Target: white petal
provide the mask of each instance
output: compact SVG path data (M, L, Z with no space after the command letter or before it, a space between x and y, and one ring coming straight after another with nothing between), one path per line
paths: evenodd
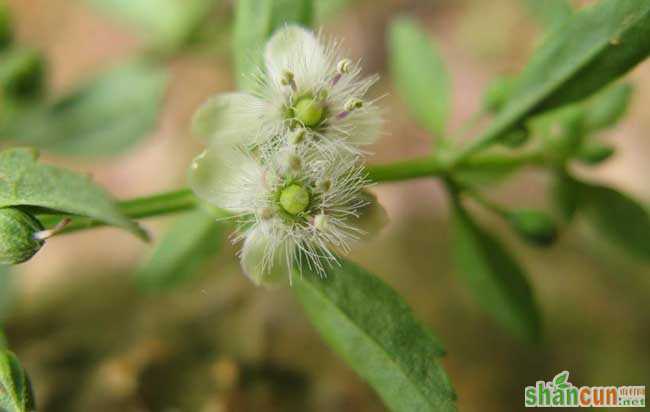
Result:
M216 145L205 151L194 160L190 168L189 175L190 186L199 197L216 206L236 213L254 210L255 199L263 193L264 188L262 172L258 164L251 158L234 147Z
M290 270L287 251L290 246L285 243L278 244L277 241L272 238L273 234L268 230L267 231L263 224L250 231L246 237L241 253L241 264L244 274L254 283L259 286L271 286L289 277Z
M223 93L215 96L208 100L195 114L192 123L193 134L215 144L225 145L248 144L257 141L267 107L263 100L246 93Z
M299 90L310 89L327 76L328 65L325 50L313 32L291 24L276 31L266 45L265 60L268 72L274 84L279 85L284 74L287 70L292 73Z

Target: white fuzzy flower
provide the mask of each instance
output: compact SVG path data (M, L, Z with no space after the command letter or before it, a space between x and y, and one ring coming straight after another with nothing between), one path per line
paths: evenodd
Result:
M336 253L348 253L353 242L367 231L362 226L361 215L375 208L382 224L381 210L372 197L362 191L368 185L363 168L359 164L357 158L348 154L331 154L326 156L303 145L289 145L271 150L251 151L243 146L214 145L194 160L190 170L190 182L197 195L212 204L233 213L238 223L236 240L244 240L240 256L242 267L247 276L257 284L268 284L291 275L293 269L306 266L323 276L327 265L336 263Z
M255 74L258 86L252 93L228 93L217 95L202 106L194 120L194 132L216 144L247 144L252 146L265 143L272 139L288 137L299 132L306 142L317 142L318 148L325 142L355 153L360 147L375 142L379 136L381 119L378 108L373 101L364 99L367 91L376 81L378 77L361 78L359 64L341 56L339 43L331 41L327 42L310 31L296 26L287 26L277 31L267 43L264 55L265 67ZM247 141L242 143L242 136L246 136Z

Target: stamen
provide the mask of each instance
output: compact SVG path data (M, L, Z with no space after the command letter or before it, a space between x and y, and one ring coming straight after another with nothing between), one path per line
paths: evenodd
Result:
M351 60L346 58L339 61L337 65L337 72L340 74L345 74L349 73L351 68L352 64Z
M293 145L297 145L304 141L306 130L303 128L298 127L294 130L289 138L289 142Z
M60 232L71 222L71 218L65 218L55 225L52 229L39 231L33 234L33 238L36 240L46 240L50 238Z
M355 98L351 98L345 103L344 107L344 111L338 114L337 117L339 119L343 119L348 116L351 112L362 107L363 107L363 102L361 99Z
M290 86L295 93L297 90L297 86L295 82L294 74L290 71L289 70L285 70L282 75L281 82L282 85L286 86Z

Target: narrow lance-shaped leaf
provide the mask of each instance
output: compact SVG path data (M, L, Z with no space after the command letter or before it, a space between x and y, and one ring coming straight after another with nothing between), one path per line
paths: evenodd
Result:
M185 0L181 1L173 0L86 0L92 5L130 24L144 35L150 43L158 47L173 48L181 46L190 36L206 16L211 7L215 6L216 0Z
M60 154L82 156L102 156L120 153L131 147L149 134L156 126L163 99L167 86L168 78L165 70L158 66L142 62L136 62L109 70L70 94L63 97L51 105L20 112L6 124L6 128L0 131L0 136Z
M466 156L489 145L518 124L526 117L534 113L548 110L583 99L620 76L648 57L650 50L650 2L635 0L603 0L595 5L584 8L568 19L546 38L520 76L509 103L488 128L462 156Z
M390 27L388 43L389 47L391 72L396 86L416 120L431 133L440 136L444 134L450 106L450 78L443 61L429 36L412 21L405 18L395 19Z
M293 22L309 27L313 22L314 5L312 0L238 0L235 9L235 23L233 37L233 47L237 84L244 89L250 89L255 85L254 76L262 66L262 50L267 39L274 30L284 24Z
M345 359L347 363L375 389L392 411L456 411L454 392L444 371L436 359L443 354L439 341L415 319L410 309L396 293L379 279L352 263L342 260L340 265L329 270L325 279L311 273L296 276L294 289L309 318L329 345Z
M650 260L650 214L646 208L630 197L611 188L603 186L583 184L581 192L583 209L599 231L616 245L631 254L646 260Z
M540 335L540 315L530 286L523 270L515 260L510 256L497 239L480 228L473 220L457 198L455 198L453 216L454 256L459 272L466 282L478 303L512 334L525 341L537 341Z
M92 182L88 176L82 175L63 169L52 166L37 163L38 154L35 150L25 149L10 149L0 152L0 207L18 206L33 207L61 213L89 217L107 224L124 228L145 239L147 235L139 226L122 215L111 198L103 189Z
M30 380L14 354L7 350L0 350L0 410L8 412L29 412L35 410L34 398Z
M216 217L201 209L197 209L178 218L163 236L150 257L136 273L136 280L143 289L151 291L167 290L189 281L196 275L202 263L210 256L214 256L219 250L223 235L222 225L217 221Z

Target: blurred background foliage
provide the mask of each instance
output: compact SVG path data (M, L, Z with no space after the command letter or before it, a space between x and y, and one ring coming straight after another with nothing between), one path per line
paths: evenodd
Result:
M384 411L379 398L319 339L289 290L266 291L254 288L241 274L233 246L216 234L226 230L198 211L145 223L159 244L157 251L114 229L104 229L53 240L32 261L10 271L0 267L0 307L6 338L32 377L40 411ZM2 52L3 67L33 67L31 73L46 73L43 82L1 109L0 144L33 144L44 150L47 161L87 172L118 197L126 198L184 186L186 166L201 147L188 133L189 119L199 104L212 94L235 88L237 70L251 62L232 60L231 45L254 48L277 25L272 12L252 30L238 31L233 2L218 0L8 0L12 26L20 48ZM459 395L459 410L506 411L522 408L523 387L569 369L572 383L593 385L650 384L650 267L643 260L630 260L622 250L602 241L580 217L550 249L540 250L523 245L499 218L478 208L471 208L483 226L498 234L527 267L543 316L544 338L540 344L523 344L503 332L477 305L455 277L450 244L448 206L439 182L422 180L373 188L392 221L377 239L356 249L351 258L376 274L402 294L419 319L436 331L449 353L442 361ZM518 72L545 31L564 17L562 2L556 7L541 7L538 0L318 0L313 10L295 8L296 18L311 19L327 33L341 37L354 58L363 58L365 71L381 73L382 79L372 93L385 96L386 137L374 147L373 162L386 162L429 153L432 133L458 129L482 106L483 91L495 77ZM392 20L406 16L416 20L436 42L449 74L452 107L430 107L442 120L411 118L389 75L387 31ZM622 188L647 204L650 196L647 132L650 122L645 109L650 103L650 68L642 64L629 78L636 88L626 119L602 136L617 147L616 156L595 170L577 166L574 173ZM542 171L528 170L492 190L491 197L510 207L550 207L546 191L552 177ZM290 1L276 1L273 8L290 7ZM198 242L201 253L188 252ZM434 85L440 77L424 79Z

